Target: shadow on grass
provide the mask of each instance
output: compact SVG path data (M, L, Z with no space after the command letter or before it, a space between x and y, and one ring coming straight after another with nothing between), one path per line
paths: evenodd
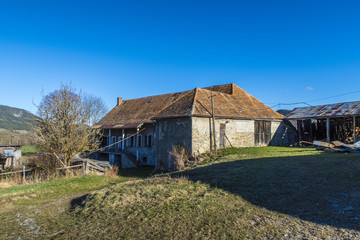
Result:
M324 153L316 155L252 159L218 163L181 172L172 174L172 177L187 176L189 180L202 182L240 196L251 203L269 210L278 212L297 217L303 220L344 228L360 230L360 159L360 154L345 154Z
M144 178L150 176L151 176L153 171L154 171L154 167L150 166L141 166L143 167L135 168L119 169L118 175L123 177L127 177Z
M73 198L75 199L71 200L70 207L70 211L74 211L77 207L79 207L83 208L85 205L86 201L85 200L91 195L89 194L85 194L77 198Z

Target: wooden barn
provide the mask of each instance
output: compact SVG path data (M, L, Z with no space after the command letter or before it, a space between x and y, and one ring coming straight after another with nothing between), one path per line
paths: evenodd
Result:
M298 141L307 141L311 142L317 140L330 142L331 141L340 141L346 143L354 143L360 140L360 104L359 100L354 102L347 102L332 104L295 108L285 118L293 122L294 122L298 132Z

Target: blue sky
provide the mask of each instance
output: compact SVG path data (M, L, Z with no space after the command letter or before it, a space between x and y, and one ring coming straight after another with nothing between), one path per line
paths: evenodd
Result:
M103 1L34 1L0 0L0 81L1 85L0 104L23 108L36 113L35 105L41 100L41 92L48 93L60 87L60 83L71 84L78 89L102 97L110 109L116 104L116 97L134 98L233 82L257 98L270 106L282 103L308 102L313 105L337 102L360 100L360 92L316 101L315 100L360 90L360 1L255 1L215 1L211 0L203 1ZM274 108L291 108L305 105L289 105Z

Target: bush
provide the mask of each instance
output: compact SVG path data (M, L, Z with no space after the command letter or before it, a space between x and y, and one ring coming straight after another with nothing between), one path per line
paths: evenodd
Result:
M115 166L115 165L111 167L109 171L106 172L106 176L113 177L117 177L119 172L119 170L118 166Z
M34 168L43 170L47 175L51 175L57 172L57 168L63 167L57 158L52 154L46 153L44 153L35 158L29 159L28 164L29 167L33 167Z
M173 156L173 162L174 170L177 171L184 169L184 168L189 166L189 159L190 157L186 150L183 146L179 145L176 146L172 146L172 151L168 153L172 156Z

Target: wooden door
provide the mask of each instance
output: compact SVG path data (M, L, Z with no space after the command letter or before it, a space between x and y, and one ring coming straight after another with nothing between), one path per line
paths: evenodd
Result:
M226 124L220 124L220 147L225 148L226 146Z
M257 120L255 122L254 136L255 138L255 146L260 146L267 145L270 143L271 139L271 121Z

